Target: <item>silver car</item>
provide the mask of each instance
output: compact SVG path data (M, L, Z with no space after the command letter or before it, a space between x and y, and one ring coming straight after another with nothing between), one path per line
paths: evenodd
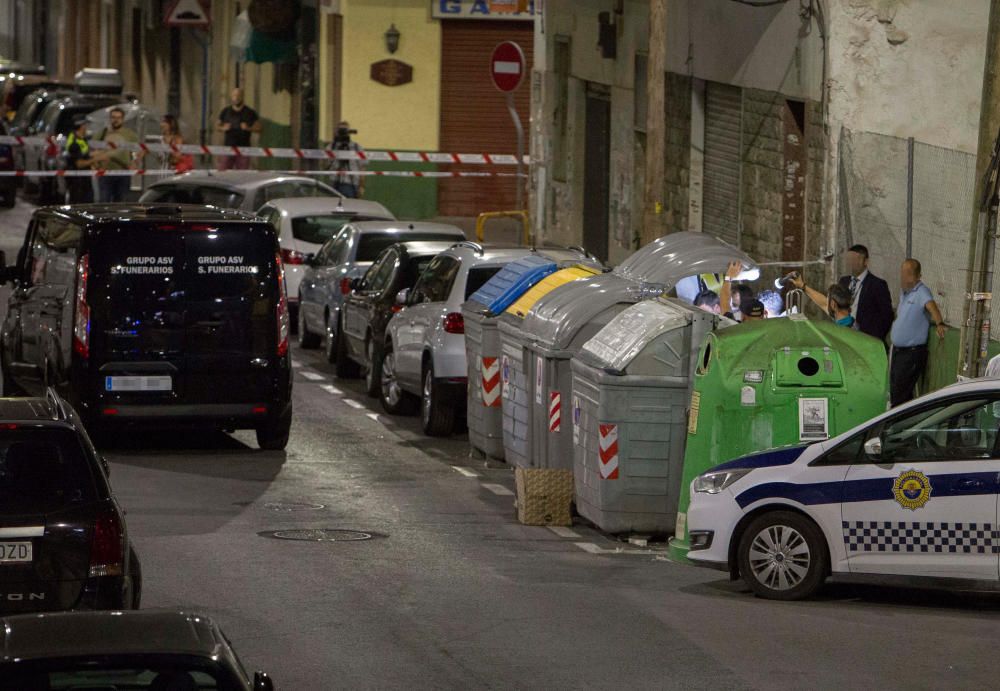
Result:
M383 249L398 242L424 240L465 240L462 229L451 225L427 222L391 222L369 221L347 224L339 234L327 241L310 263L299 285L298 340L302 348L317 348L326 336L326 356L331 363L336 361L336 341L339 325L340 309L345 297L351 290L351 282L364 274Z
M288 175L258 171L222 171L210 173L186 173L165 179L149 186L138 201L189 204L205 204L222 208L236 209L250 213L255 213L268 202L276 199L304 197L343 197L340 193L325 184L306 176Z

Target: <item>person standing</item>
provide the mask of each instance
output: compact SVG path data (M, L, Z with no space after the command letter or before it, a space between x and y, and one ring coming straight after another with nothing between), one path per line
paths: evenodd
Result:
M847 250L847 261L850 275L841 276L838 282L851 293L851 314L855 320L854 328L883 341L888 334L893 321L892 301L887 282L871 273L868 267L869 255L868 249L864 245L856 244Z
M904 261L901 268L901 294L897 315L891 326L892 347L890 361L890 400L892 408L913 399L915 385L926 367L928 350L927 345L930 324L934 324L938 338L943 339L946 332L942 316L930 290L921 280L921 266L919 261L911 258Z
M87 121L85 116L79 116L74 121L74 130L68 136L65 144L64 155L68 171L77 171L88 170L92 167L93 161L90 154L90 146L87 137ZM92 177L88 176L66 176L65 181L70 204L92 203L94 199Z
M232 90L230 98L230 105L221 111L216 126L217 131L224 132L224 146L237 147L250 147L252 134L261 132L262 124L257 113L244 103L243 89L237 87ZM219 170L240 169L250 169L250 158L243 155L222 156L219 163Z
M116 147L94 152L92 157L97 167L106 171L127 171L131 168L132 152L121 147L121 145L138 143L138 135L132 130L124 126L125 112L121 107L113 107L109 113L109 124L97 138ZM131 175L105 175L99 178L98 185L101 203L124 202L130 189Z
M851 313L852 297L848 289L838 283L830 285L826 295L807 285L801 275L796 272L791 279L795 288L803 290L813 303L828 314L835 324L849 328L854 326L855 320Z
M162 143L171 148L171 151L162 154L161 167L165 169L173 169L179 173L191 170L194 166L193 155L181 153L177 149L183 145L184 141L177 118L170 114L165 114L160 121L161 137Z
M337 173L333 186L347 198L360 198L364 193L364 177L360 174L364 169L365 160L358 156L353 156L349 158L338 158L334 161L333 166ZM364 150L362 146L351 139L351 134L357 134L356 130L351 129L347 121L342 121L338 123L332 148L334 152L346 151L361 154Z

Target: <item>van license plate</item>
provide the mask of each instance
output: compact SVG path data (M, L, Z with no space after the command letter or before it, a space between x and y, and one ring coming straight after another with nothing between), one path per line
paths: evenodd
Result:
M32 561L32 542L0 542L0 563L23 563Z
M118 392L143 392L172 391L172 380L170 376L166 375L158 376L106 376L106 390Z

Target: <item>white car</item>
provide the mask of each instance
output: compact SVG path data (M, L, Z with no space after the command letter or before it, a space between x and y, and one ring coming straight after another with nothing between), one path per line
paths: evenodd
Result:
M1000 422L1000 380L975 380L956 384L901 406L833 439L807 446L768 451L725 463L697 477L691 484L691 504L686 518L692 547L687 557L696 564L728 570L733 578L741 576L758 597L787 600L810 597L830 575L839 579L899 583L904 585L941 584L985 586L996 590L1000 571L1000 530L998 526L998 494L1000 490L1000 455L997 447Z
M285 273L286 288L290 310L291 323L297 326L299 285L311 259L327 241L338 234L347 223L374 220L395 220L395 216L380 203L356 199L335 197L300 197L273 200L264 205L257 214L276 229Z

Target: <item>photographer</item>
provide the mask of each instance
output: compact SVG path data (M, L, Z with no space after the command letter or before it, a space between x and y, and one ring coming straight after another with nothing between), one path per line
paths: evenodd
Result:
M364 169L364 159L359 158L339 158L334 161L331 168L337 172L333 186L347 198L361 198L364 193L364 177L360 174ZM364 151L362 147L351 139L351 134L356 134L358 130L350 129L348 121L341 121L337 126L336 132L332 147L333 152L348 151L359 153Z

